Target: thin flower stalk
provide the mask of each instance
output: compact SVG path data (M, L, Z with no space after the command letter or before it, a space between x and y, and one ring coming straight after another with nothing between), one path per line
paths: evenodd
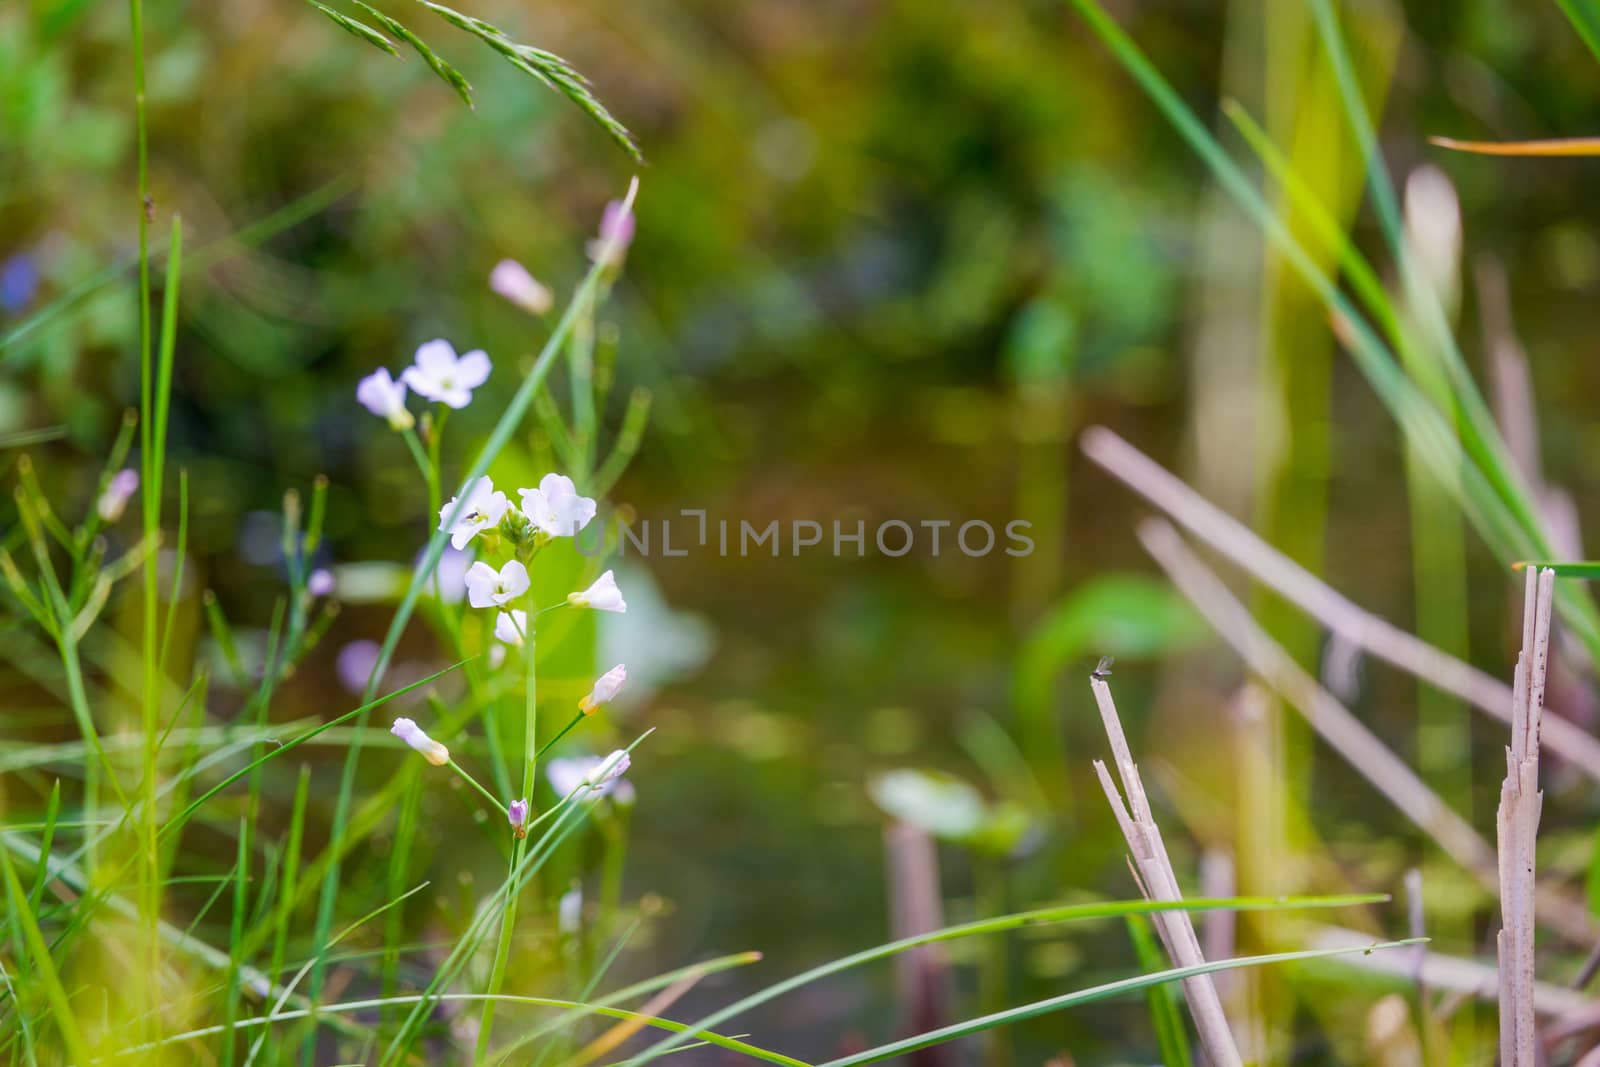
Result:
M1131 852L1133 867L1143 895L1148 899L1170 902L1181 901L1182 895L1128 745L1107 681L1097 673L1090 681L1126 797L1125 803L1103 761L1095 760L1093 766ZM1211 974L1200 974L1182 980L1184 995L1207 1055L1214 1067L1238 1067L1242 1062ZM1175 967L1196 967L1206 963L1189 913L1174 910L1150 915Z

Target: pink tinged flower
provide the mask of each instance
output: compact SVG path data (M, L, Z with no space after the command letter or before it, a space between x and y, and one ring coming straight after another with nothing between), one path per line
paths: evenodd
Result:
M522 610L513 610L508 612L502 611L497 617L494 630L494 637L505 644L519 647L523 645L527 632L527 612Z
M97 514L105 523L115 523L122 515L129 500L140 484L139 474L131 469L123 469L111 477L97 502Z
M402 431L414 425L414 418L405 405L407 386L403 381L396 381L386 368L380 368L359 381L356 393L357 400L373 414L386 419L393 430Z
M619 613L626 612L626 605L618 588L612 570L607 570L586 590L569 594L566 601L571 605L577 607L586 607L595 610Z
M512 259L503 259L492 269L489 282L492 291L531 314L542 315L553 306L553 298L551 291L532 276L522 264Z
M596 680L591 690L580 702L580 709L586 714L591 713L599 707L615 698L622 688L626 680L626 667L622 664L618 664Z
M465 580L470 605L475 608L502 607L515 600L528 590L531 583L525 565L517 560L510 560L497 572L490 564L480 561L475 563L466 573Z
M631 210L625 207L625 201L614 200L607 203L603 211L597 238L589 242L588 253L592 261L601 262L610 267L620 266L633 239L635 232L635 219Z
M631 759L627 750L615 750L592 768L586 776L586 781L591 788L598 789L611 783L618 779L628 771L631 765Z
M452 345L445 340L439 339L422 344L416 352L414 364L403 371L401 380L418 394L430 400L441 402L454 409L464 408L470 402L472 391L487 380L491 367L489 357L482 350L474 350L458 357Z
M403 717L394 720L391 732L410 747L422 754L429 763L435 766L442 766L449 762L449 753L446 746L432 739L411 719Z
M325 568L318 568L309 575L307 582L307 590L313 597L324 597L333 593L335 588L335 580L331 571Z
M579 495L572 480L564 475L552 473L544 476L536 489L519 489L523 513L538 530L551 537L574 536L594 518L598 507L593 499Z
M520 839L526 837L526 825L529 812L529 803L525 800L519 799L514 801L508 806L507 813L508 821L516 838Z
M467 487L459 512L456 511L458 498L454 497L441 508L439 529L450 531L452 546L459 552L479 533L497 526L510 506L505 494L494 490L492 482L486 475L477 479ZM454 513L455 518L452 525L451 518Z

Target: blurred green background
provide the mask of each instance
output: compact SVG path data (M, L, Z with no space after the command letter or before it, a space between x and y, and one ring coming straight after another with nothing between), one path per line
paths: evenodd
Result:
M1164 820L1179 872L1194 872L1202 845L1230 851L1231 823L1194 814L1235 800L1215 735L1242 669L1167 593L1130 534L1142 507L1077 453L1074 436L1092 422L1110 425L1373 610L1415 625L1408 503L1397 432L1333 342L1324 311L1285 292L1260 236L1215 197L1205 173L1071 12L1055 2L965 5L859 0L577 4L485 2L472 10L571 60L642 146L637 238L600 329L615 357L614 428L630 388L652 391L653 421L612 507L652 521L701 507L715 520L1028 520L1038 549L1027 558L876 554L631 559L622 577L663 600L600 645L661 662L618 726L659 730L637 757L627 896L658 895L665 910L625 969L648 974L715 952L760 948L767 962L697 988L684 1012L889 936L883 812L867 785L896 767L942 769L1025 814L1009 857L950 842L942 847L942 890L950 920L1088 893L1132 895L1121 843L1088 769L1105 745L1083 677L1103 651L1122 653L1114 677L1136 751L1197 791ZM513 256L564 297L586 266L582 247L636 168L580 111L440 23L427 36L476 88L470 111L417 60L372 51L293 0L147 5L153 234L181 212L187 243L170 449L190 477L192 573L241 629L264 625L283 578L241 554L252 522L325 472L331 561L410 561L432 523L405 451L352 401L356 380L438 335L497 360L483 402L451 423L462 465L549 329L488 292L489 268ZM1462 346L1487 381L1474 271L1491 258L1503 267L1537 398L1546 477L1596 517L1594 300L1600 277L1594 161L1525 162L1450 156L1426 145L1427 134L1528 138L1600 131L1600 70L1554 5L1472 0L1458 5L1363 3L1353 8L1394 173L1432 162L1456 184L1464 223ZM61 426L63 436L31 451L55 499L81 508L138 383L131 88L125 9L94 0L12 0L0 21L0 433ZM1290 136L1337 124L1337 105L1317 90L1308 24L1274 1L1119 3L1114 12L1204 117L1227 95ZM1387 890L1427 853L1417 835L1345 768L1301 739L1296 773L1323 843L1357 888ZM765 1008L742 1027L795 1054L823 1056L897 1028L902 1002L885 968ZM1134 960L1121 929L1017 941L1004 961L1011 1003L1130 971ZM1017 1063L1070 1048L1082 1063L1154 1058L1143 1002L1127 1000L1018 1027ZM1493 674L1510 673L1510 584L1468 534L1464 651ZM383 633L386 608L349 605L279 703L282 716L330 715L351 705L333 670L339 647ZM1419 760L1413 683L1372 668L1352 706L1402 753ZM1581 862L1596 798L1556 768L1545 834ZM1480 772L1467 784L1480 829L1490 827L1499 737L1460 714ZM1347 215L1356 191L1347 135L1324 138L1326 175ZM1303 663L1320 666L1320 635L1258 599ZM446 884L458 868L444 811L422 847ZM106 270L123 272L79 301L62 299ZM982 998L965 966L956 979L965 1006ZM1356 211L1357 243L1376 248L1376 228ZM424 631L407 654L432 656Z

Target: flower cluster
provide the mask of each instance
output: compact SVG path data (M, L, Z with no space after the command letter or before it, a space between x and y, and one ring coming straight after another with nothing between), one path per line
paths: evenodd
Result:
M437 339L423 344L416 351L413 364L403 370L397 381L386 368L379 368L359 382L356 393L357 400L373 414L386 419L393 430L406 431L414 425L415 419L406 406L407 388L428 400L441 403L453 409L465 408L470 401L473 391L487 380L491 370L491 363L486 353L480 350L471 351L459 356L448 341Z
M606 571L585 589L568 594L562 602L539 609L529 603L532 581L529 566L538 550L554 539L577 536L597 515L597 501L580 493L570 476L550 472L535 487L516 490L516 504L485 475L473 479L439 509L438 530L448 534L452 550L435 563L434 585L442 602L457 603L464 598L471 608L494 611L492 666L504 661L509 647L526 648L531 670L533 625L542 613L564 607L623 613L627 606L612 571ZM423 456L412 432L416 419L405 406L408 390L453 409L464 408L491 371L488 355L477 350L458 357L450 343L438 339L423 345L397 379L382 367L363 379L357 389L357 401L407 437L432 487L438 484L437 438L432 456ZM611 795L618 801L631 800L631 787L620 779L630 766L627 752L619 750L604 758L552 761L547 772L551 784L564 799L576 794ZM451 760L448 749L409 718L396 718L390 732L436 766L450 766L493 800L487 791ZM498 292L537 313L542 300L533 280L513 262L497 266L493 283ZM595 679L567 730L618 695L626 681L626 666L619 664ZM500 806L516 839L524 839L530 826L531 798L522 796ZM619 256L631 233L631 219L615 211L603 236L611 257ZM314 596L331 592L332 576L320 571Z

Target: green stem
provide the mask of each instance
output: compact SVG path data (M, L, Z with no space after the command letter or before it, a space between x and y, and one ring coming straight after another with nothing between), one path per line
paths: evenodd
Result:
M535 759L542 757L545 753L565 736L586 717L586 713L580 712L570 721L553 737L540 748L536 754Z
M508 807L503 803L452 758L447 761L448 766L467 782L504 816L509 820Z
M474 1062L484 1062L487 1057L496 1001L492 999L500 994L513 940L519 894L513 885L508 888L508 896L502 917L495 957L487 992L490 998L483 1005ZM524 636L525 692L524 778L522 796L530 801L533 794L538 756L535 746L537 738L536 636L531 622ZM525 839L520 837L515 843L511 860L511 871L514 876L522 861Z

